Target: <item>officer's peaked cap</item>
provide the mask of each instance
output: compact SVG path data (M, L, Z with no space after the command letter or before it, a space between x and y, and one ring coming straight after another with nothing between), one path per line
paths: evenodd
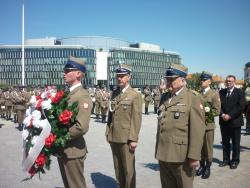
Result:
M119 74L121 75L122 74L130 74L131 72L131 67L129 65L125 64L120 64L118 68L116 70L116 74L120 75Z
M79 70L84 73L86 72L86 68L85 63L86 63L86 59L82 58L78 58L71 56L70 56L65 64L64 70Z
M164 76L165 78L172 77L181 77L185 78L187 75L187 69L188 71L187 67L183 66L184 65L175 64L171 64L166 70L165 76Z
M212 74L206 71L203 71L200 76L201 79L203 80L212 79Z

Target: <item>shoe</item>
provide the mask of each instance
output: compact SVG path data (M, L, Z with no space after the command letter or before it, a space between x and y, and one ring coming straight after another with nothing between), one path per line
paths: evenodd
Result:
M201 177L203 179L208 179L210 176L210 167L206 167L204 172Z
M201 176L202 175L204 171L204 167L200 166L198 170L196 172L196 176Z
M227 161L223 161L223 162L219 164L219 167L223 167L231 164L230 163L230 162Z
M230 165L230 169L236 169L238 165L238 162L232 162Z

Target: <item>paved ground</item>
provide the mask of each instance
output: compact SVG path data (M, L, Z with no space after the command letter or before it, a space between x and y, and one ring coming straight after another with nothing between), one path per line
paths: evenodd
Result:
M27 173L22 172L21 167L21 132L16 129L16 125L12 122L4 120L0 118L0 171L0 188L61 188L63 185L60 175L56 158L52 158L51 170L41 175L41 179L36 175L31 181L21 182L21 180L27 177ZM106 141L104 136L105 130L105 125L92 118L89 131L85 137L88 147L89 152L85 164L85 175L88 188L111 188L115 187L115 178L110 147ZM208 188L212 187L229 188L246 188L250 187L250 136L246 136L242 134L241 149L241 162L239 166L236 170L232 170L228 167L220 168L218 165L222 158L221 141L219 126L216 130L214 148L214 162L212 168L212 176L207 180L203 180L199 177L195 177L194 184L194 188ZM156 116L151 111L150 115L143 115L142 127L140 134L140 141L136 153L137 187L140 188L160 188L160 184L159 171L157 162L154 158L154 153L156 129ZM242 133L245 131L242 128Z

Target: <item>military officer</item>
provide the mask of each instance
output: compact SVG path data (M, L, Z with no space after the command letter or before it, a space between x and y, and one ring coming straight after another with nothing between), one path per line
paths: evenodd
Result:
M69 129L70 139L66 144L65 148L63 148L62 155L61 157L58 157L58 161L60 170L65 188L85 188L86 184L85 179L83 174L84 168L84 160L86 157L87 149L85 141L83 135L88 131L91 112L92 106L92 102L89 93L82 87L81 81L86 71L85 60L83 59L73 57L69 57L69 58L65 65L64 70L64 78L65 82L69 85L70 92L68 96L68 104L70 105L77 101L78 105L77 107L79 111L76 118L76 123L72 125Z
M21 86L18 90L13 93L13 97L15 98L15 109L17 114L17 118L18 126L19 130L22 130L23 125L23 121L25 117L25 111L27 107L27 103L29 102L30 98L28 95L28 94L23 88L23 91Z
M6 120L11 120L11 115L13 107L13 104L11 92L12 91L10 87L9 89L8 89L3 93L5 101L6 113Z
M4 90L2 89L0 89L0 112L1 118L4 118L5 116L5 103L4 94Z
M144 94L145 109L145 114L148 115L149 114L148 111L149 104L151 101L151 91L148 85L146 85L144 91L143 90Z
M95 97L95 108L96 118L99 119L100 118L101 110L101 91L99 86L96 86Z
M108 120L106 131L106 136L107 140L110 144L113 156L114 166L118 187L123 188L132 188L136 187L135 160L135 150L137 146L138 141L138 137L141 125L142 113L142 101L140 93L137 92L130 86L129 81L131 78L131 67L122 63L116 71L117 82L119 87L117 90L113 92L110 105Z
M205 132L203 145L202 149L201 154L200 168L196 171L197 176L201 176L201 178L206 179L210 177L210 167L212 163L213 155L214 132L215 128L215 124L214 117L219 115L221 106L220 105L220 98L219 93L211 89L210 87L212 80L212 74L207 72L203 71L201 75L200 74L201 84L201 93L205 107L205 117L206 127L205 125L206 130Z
M152 93L153 93L154 109L154 114L157 114L158 109L161 95L160 91L158 86L157 86L153 89Z
M186 83L185 79L187 75L187 68L181 65L173 64L166 70L165 76L168 92L164 93L161 98L159 110L158 125L156 140L156 147L155 156L158 161L159 159L161 185L165 188L171 188L175 187L182 188L189 188L193 187L193 182L195 171L199 166L200 155L202 146L205 129L205 122L204 109L200 99L195 93L185 87Z
M102 123L106 123L106 119L109 106L109 102L110 96L108 91L107 90L105 86L101 91L101 100L100 105L101 103L101 109Z

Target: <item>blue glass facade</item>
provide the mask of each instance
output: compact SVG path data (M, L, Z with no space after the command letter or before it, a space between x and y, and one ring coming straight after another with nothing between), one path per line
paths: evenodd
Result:
M81 58L86 58L87 62L86 66L88 71L83 81L84 85L93 85L96 83L95 76L96 67L95 62L95 50L91 49L62 47L58 48L52 47L25 47L25 85L41 85L41 86L54 84L59 85L64 85L63 74L63 70L64 64L67 60L70 55ZM22 66L21 63L21 47L17 47L15 48L0 48L0 84L21 85Z

